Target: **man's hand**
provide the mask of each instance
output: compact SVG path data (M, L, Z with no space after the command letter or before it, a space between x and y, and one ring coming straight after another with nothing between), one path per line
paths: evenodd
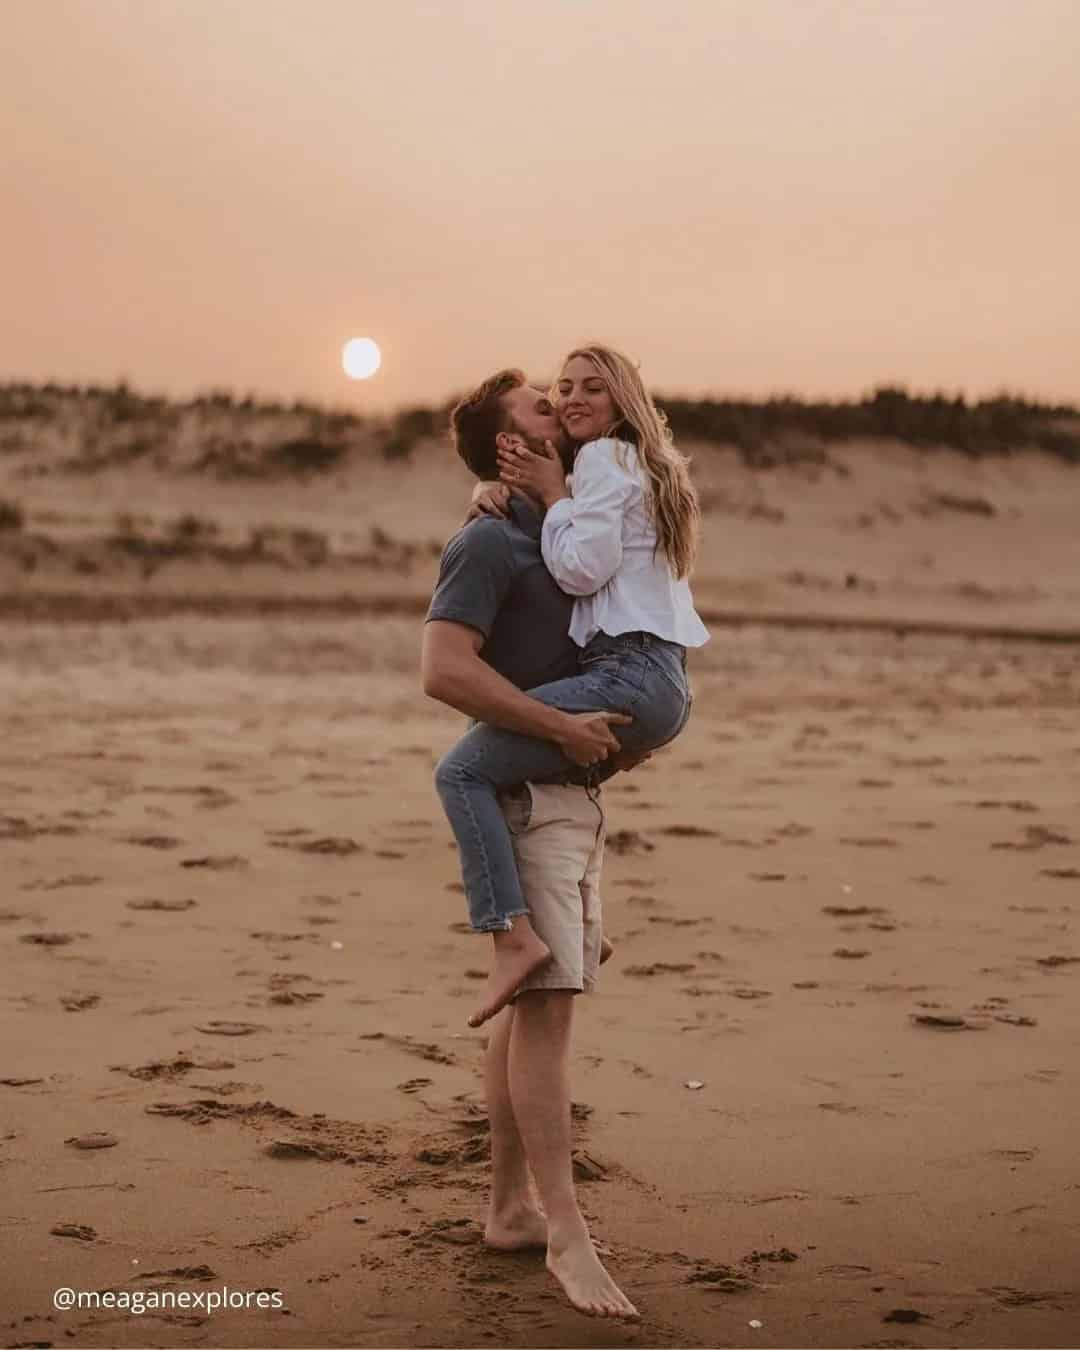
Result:
M583 767L589 767L607 758L610 752L620 752L620 744L609 728L613 725L626 725L634 720L626 714L603 711L568 714L563 733L553 738L566 755L575 763Z
M492 516L496 518L509 518L508 504L510 495L510 488L505 484L498 481L480 481L474 486L470 507L465 520L465 524L484 515Z

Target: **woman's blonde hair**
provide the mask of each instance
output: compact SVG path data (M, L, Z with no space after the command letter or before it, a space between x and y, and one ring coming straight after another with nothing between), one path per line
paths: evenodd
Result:
M700 525L700 510L697 495L689 475L689 458L676 449L665 415L655 404L645 388L637 367L626 355L601 344L591 344L570 351L562 365L579 356L592 363L615 403L617 418L605 434L633 443L649 479L650 512L657 530L658 547L662 545L676 578L689 576L696 552Z

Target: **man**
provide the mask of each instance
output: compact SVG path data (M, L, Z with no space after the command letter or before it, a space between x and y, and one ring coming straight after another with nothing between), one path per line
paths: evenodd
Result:
M575 1197L571 1160L569 1050L574 994L592 991L601 954L599 878L605 825L598 791L574 784L570 773L565 784L531 784L503 798L522 885L535 929L552 952L551 959L528 976L494 1021L484 1060L494 1178L484 1239L495 1249L547 1246L546 1264L576 1308L591 1315L636 1318L639 1314L602 1265ZM522 691L577 672L576 648L567 633L573 600L557 588L540 554L541 513L530 498L512 495L506 519L484 516L467 524L446 546L424 630L422 665L424 692L473 718L529 735L547 735L551 711ZM490 378L452 411L452 431L457 452L480 480L498 478L496 452L517 436L539 451L548 439L566 455L566 441L552 405L518 370L505 370ZM619 744L610 729L611 713L576 714L581 746L618 755ZM544 1208L538 1209L528 1184L530 1167Z

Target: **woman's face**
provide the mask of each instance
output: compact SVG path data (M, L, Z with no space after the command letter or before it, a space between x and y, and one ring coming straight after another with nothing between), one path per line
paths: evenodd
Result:
M619 413L602 377L589 359L581 356L575 356L566 363L557 382L554 400L562 424L567 433L575 442L582 443L602 437L619 418Z

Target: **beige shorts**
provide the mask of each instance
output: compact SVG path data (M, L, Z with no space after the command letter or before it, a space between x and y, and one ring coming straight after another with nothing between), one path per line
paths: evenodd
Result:
M530 989L562 989L591 993L596 983L602 934L600 880L606 827L599 791L592 798L583 787L528 783L499 795L511 834L521 883L533 927L551 950L552 958L524 981L515 995Z

